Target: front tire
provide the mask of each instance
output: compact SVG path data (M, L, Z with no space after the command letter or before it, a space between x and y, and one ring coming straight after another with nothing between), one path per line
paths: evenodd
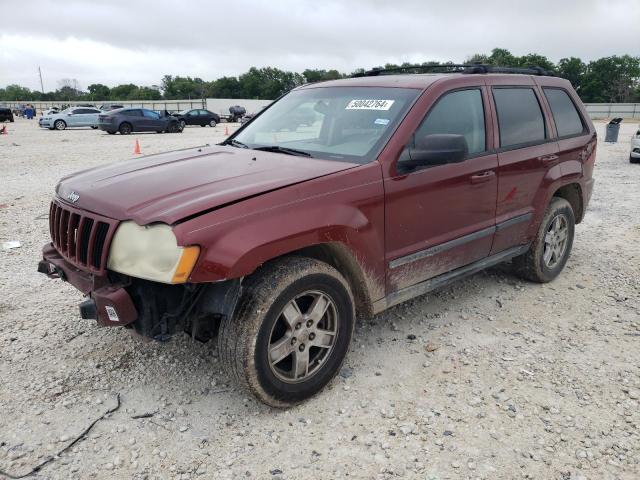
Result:
M523 278L534 282L543 283L549 282L556 278L563 269L569 257L573 242L575 230L575 215L569 202L563 198L553 197L548 207L535 238L529 250L524 254L513 259L513 264L517 274Z
M209 126L213 128L216 127L217 123L216 120L212 119L211 121L210 119Z
M273 262L246 279L243 285L244 292L238 304L235 315L222 321L218 339L221 362L226 371L261 401L273 407L287 407L303 401L320 391L338 373L348 350L353 331L355 314L353 297L346 281L333 267L312 258L290 257Z
M54 123L54 129L57 130L62 130L66 129L66 123L62 120L56 120Z

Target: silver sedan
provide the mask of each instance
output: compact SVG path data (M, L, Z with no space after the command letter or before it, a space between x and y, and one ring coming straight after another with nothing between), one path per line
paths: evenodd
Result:
M63 130L67 128L78 127L86 127L97 128L98 116L101 112L98 108L84 107L72 107L57 113L50 115L45 115L39 119L39 127L59 130Z

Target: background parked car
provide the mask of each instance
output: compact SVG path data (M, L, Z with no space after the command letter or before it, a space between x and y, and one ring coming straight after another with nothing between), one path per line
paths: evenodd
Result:
M94 107L72 107L55 114L42 116L39 120L39 127L60 130L75 127L86 127L97 128L98 115L102 112Z
M630 163L640 163L640 128L632 138L631 142Z
M60 110L59 108L54 106L47 110L43 112L43 116L50 116L56 114L60 112Z
M123 108L125 107L123 105L115 104L104 104L99 107L101 111L110 111Z
M10 108L0 107L0 122L11 121L9 122L14 122L14 118L12 110Z
M186 125L199 125L203 127L207 126L214 127L220 122L220 116L208 110L202 109L190 109L172 115L177 118L181 124L183 129Z
M98 127L110 134L114 134L118 132L123 135L129 134L133 132L154 132L161 133L165 132L172 133L178 133L182 132L183 128L178 118L171 116L162 115L155 111L141 108L124 108L111 111L107 113L103 112L99 115Z

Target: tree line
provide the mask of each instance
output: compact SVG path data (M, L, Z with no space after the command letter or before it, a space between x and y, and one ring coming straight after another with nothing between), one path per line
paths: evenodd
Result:
M62 79L57 90L44 93L17 85L10 85L0 89L0 101L108 101L219 98L274 99L295 87L307 83L344 78L366 71L362 68L348 74L335 70L307 69L300 73L286 71L271 67L258 68L252 67L249 71L238 76L225 76L209 82L197 77L165 75L158 86L141 86L130 83L111 87L98 83L90 85L85 89L80 88L76 79ZM496 48L489 54L474 54L464 63L478 63L511 67L537 66L546 69L555 75L569 80L585 103L640 102L640 58L628 55L604 57L586 63L577 57L562 58L556 64L544 56L534 53L516 57L506 49ZM425 62L421 65L447 65L453 62ZM401 65L385 64L385 68L403 67L412 65L406 63Z

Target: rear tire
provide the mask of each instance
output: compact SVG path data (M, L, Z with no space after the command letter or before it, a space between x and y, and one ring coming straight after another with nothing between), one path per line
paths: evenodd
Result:
M543 218L536 236L527 252L513 259L513 265L517 274L527 280L540 283L547 283L556 278L563 269L569 257L573 242L575 230L575 216L572 208L567 200L557 197L553 197Z
M119 131L121 135L127 135L131 133L132 131L132 125L128 123L124 122L126 123L122 123L119 127Z
M637 159L630 155L629 160L630 163L633 164L640 162L640 159Z
M222 319L218 338L218 350L223 367L242 386L263 402L274 407L287 407L303 401L320 391L338 373L348 350L353 331L355 314L353 297L346 281L333 267L312 258L288 257L268 264L246 279L243 285L244 292L232 317Z

